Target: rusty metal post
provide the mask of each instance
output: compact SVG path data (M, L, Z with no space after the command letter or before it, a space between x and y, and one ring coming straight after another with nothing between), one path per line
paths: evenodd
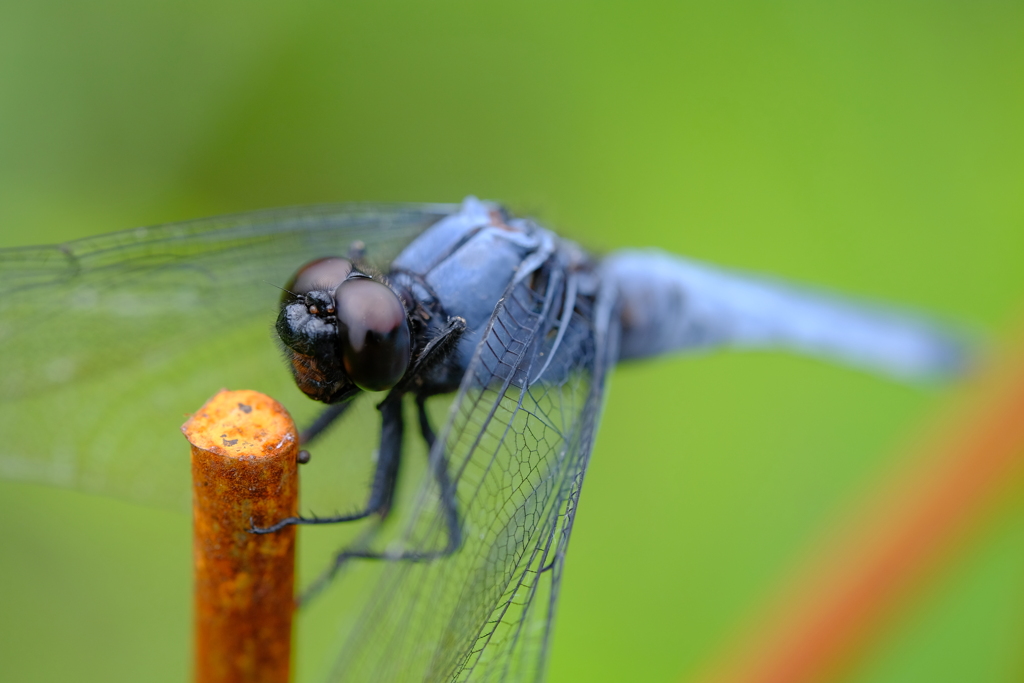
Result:
M220 391L183 425L182 430L191 445L193 486L195 603L194 642L194 682L199 683L287 683L290 677L291 632L294 601L295 526L266 536L249 533L250 525L265 526L297 513L297 464L298 438L292 418L277 402L255 391Z

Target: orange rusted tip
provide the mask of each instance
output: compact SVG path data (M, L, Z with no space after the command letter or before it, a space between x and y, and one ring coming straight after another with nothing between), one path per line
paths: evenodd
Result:
M270 525L297 512L298 481L297 476L298 437L292 418L277 402L255 391L220 391L183 425L182 430L192 446L195 596L195 682L200 683L285 683L289 680L294 576L295 526L267 535L250 534L249 528Z

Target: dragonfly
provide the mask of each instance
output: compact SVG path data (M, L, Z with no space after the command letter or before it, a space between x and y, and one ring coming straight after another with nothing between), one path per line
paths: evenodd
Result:
M253 532L272 533L283 526L377 520L335 557L306 595L316 594L348 563L374 559L384 565L330 677L339 681L540 681L544 677L567 549L611 371L616 364L666 354L720 349L780 349L830 360L911 382L956 376L968 366L972 344L960 331L913 312L718 267L652 249L616 251L600 257L495 203L468 198L460 204L357 204L270 210L117 232L61 244L0 250L0 476L78 489L147 504L186 507L191 494L178 431L182 416L224 385L244 385L277 396L307 427L302 438L311 447L329 430L345 433L348 408L372 396L380 418L374 470L366 497L353 514L296 517ZM392 513L407 428L424 442L428 462L405 511ZM383 521L397 515L401 526L390 538L381 532ZM318 452L307 473L331 453ZM441 398L444 413L426 408Z

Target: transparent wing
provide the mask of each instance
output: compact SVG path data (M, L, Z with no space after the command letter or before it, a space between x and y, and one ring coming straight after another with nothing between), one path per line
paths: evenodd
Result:
M458 207L443 205L346 205L267 211L132 230L57 245L0 250L0 476L65 486L151 504L186 507L190 497L187 467L180 467L184 443L178 429L185 415L222 387L259 389L278 398L301 420L317 407L297 391L272 336L279 290L302 263L322 255L345 254L354 239L366 242L368 256L384 267L416 234Z
M331 680L341 681L530 681L542 679L565 550L601 407L605 372L615 351L606 345L617 337L609 329L609 315L597 315L593 298L578 297L575 277L555 268L533 289L523 284L512 286L496 309L431 456L445 459L454 487L463 545L453 554L420 562L396 561L387 564L365 610L349 636ZM432 479L422 487L400 547L422 552L443 548L448 540L440 486Z

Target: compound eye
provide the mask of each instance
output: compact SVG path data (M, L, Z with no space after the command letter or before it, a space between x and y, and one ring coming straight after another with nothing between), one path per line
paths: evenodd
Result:
M345 370L356 385L365 390L380 391L393 387L403 376L410 362L411 340L405 309L396 294L388 286L367 278L356 278L344 282L337 287L334 297Z
M338 257L326 257L309 262L297 271L285 288L287 291L283 293L282 302L294 299L292 293L300 297L312 291L320 291L333 292L348 276L352 270L352 264L349 260Z

